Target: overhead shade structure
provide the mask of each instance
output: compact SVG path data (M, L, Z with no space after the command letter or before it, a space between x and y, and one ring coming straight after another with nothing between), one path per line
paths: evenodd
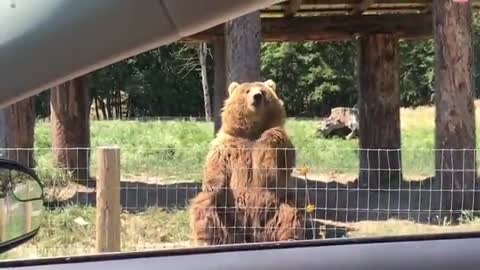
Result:
M59 84L121 60L175 41L212 27L229 20L282 1L280 0L154 0L84 0L80 1L64 0L13 0L0 2L0 72L1 76L0 107L16 102Z

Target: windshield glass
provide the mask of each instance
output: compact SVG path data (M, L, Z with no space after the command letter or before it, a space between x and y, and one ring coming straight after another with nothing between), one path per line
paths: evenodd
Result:
M361 1L291 1L271 5L193 34L175 33L170 42L82 75L76 75L61 83L45 82L43 92L20 100L0 110L0 154L35 171L46 190L41 201L21 202L35 191L28 183L0 193L0 236L6 240L24 227L42 227L31 241L4 254L3 258L47 257L213 246L313 241L470 232L480 232L476 114L478 105L480 64L476 60L480 52L480 1L442 5L425 1ZM23 74L17 82L27 83L46 74L56 78L68 73L49 61L49 55L61 55L66 65L73 70L72 62L92 67L97 57L80 53L96 49L99 58L107 59L107 52L129 42L135 48L154 44L153 37L140 32L139 11L149 18L148 5L135 6L127 1L112 11L105 1L100 14L122 17L110 35L95 33L104 38L74 42L77 47L68 47L79 29L64 30L70 24L56 24L64 38L42 39L42 46L55 48L39 57L15 61L21 66L38 65L35 72ZM168 24L179 29L191 22L173 16L182 13L172 1L154 1L164 3L162 22L152 21L145 28ZM21 0L15 0L0 9L0 15L9 13L18 23L18 29L0 34L0 45L29 30L6 9L27 12ZM22 15L23 19L41 15L35 12ZM49 18L50 9L44 8L41 13ZM86 10L96 10L93 5L83 4ZM139 39L120 39L131 34ZM19 184L23 175L13 176ZM103 30L108 29L107 24L99 23ZM35 218L24 220L25 214Z

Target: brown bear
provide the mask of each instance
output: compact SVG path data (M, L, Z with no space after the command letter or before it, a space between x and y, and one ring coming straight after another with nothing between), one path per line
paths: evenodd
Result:
M269 80L265 82L231 83L228 89L229 96L226 100L221 113L222 126L213 142L205 163L202 190L191 202L191 221L192 237L195 243L211 245L301 239L303 235L302 224L302 216L288 197L286 192L291 173L295 165L295 150L283 127L286 115L283 103L276 94L276 84Z

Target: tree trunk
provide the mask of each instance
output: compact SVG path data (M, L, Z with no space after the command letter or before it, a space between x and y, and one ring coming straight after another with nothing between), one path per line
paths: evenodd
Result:
M100 120L100 114L98 106L99 106L97 98L94 98L95 113L96 119L96 120Z
M131 107L130 102L131 100L130 95L128 95L126 101L126 119L128 120L130 117L130 105Z
M35 115L35 111L33 97L31 97L18 102L9 106L4 109L5 113L5 121L7 128L5 141L8 148L7 155L7 159L15 160L30 168L35 167L33 156L34 137Z
M3 158L8 158L8 153L6 149L7 148L8 148L7 142L8 128L8 123L7 121L8 109L6 108L2 109L0 109L0 157Z
M475 121L473 67L472 32L472 12L470 3L455 3L449 0L434 0L433 5L435 60L435 102L436 106L435 121L435 142L436 152L435 156L436 180L441 182L442 191L442 199L439 208L443 210L442 217L456 218L461 214L461 210L474 208L473 191L476 180L475 143Z
M210 97L207 76L207 65L206 63L208 51L206 43L201 43L199 44L198 53L201 70L201 77L203 90L204 102L205 116L207 122L211 121L211 112Z
M113 115L112 104L111 104L112 102L110 97L107 97L106 100L106 105L107 119L109 120L113 120L114 116Z
M97 100L100 106L102 114L102 119L104 120L108 119L107 111L106 110L105 103L101 98L97 97Z
M260 13L258 11L243 16L228 22L224 24L225 36L214 40L214 61L215 65L214 70L214 102L213 106L214 110L214 134L221 128L221 111L224 101L227 97L227 92L228 84L234 81L240 82L257 81L262 80L260 68L261 27Z
M221 126L221 110L223 106L225 100L227 96L226 67L226 59L225 42L224 38L217 38L214 42L214 95L213 99L214 121L214 134L217 133Z
M362 185L372 188L389 187L398 187L398 183L401 179L400 128L399 56L398 40L393 34L373 34L360 37L359 60L359 134L360 156L360 175L359 179Z
M129 97L129 104L127 108L128 112L129 118L131 118L135 116L135 101L134 97L130 96Z
M261 25L260 14L259 10L233 20L226 23L225 31L226 63L228 75L228 84L234 81L241 83L251 81L258 81L262 80L261 76L260 63L261 33Z
M60 85L51 90L51 115L52 137L52 145L58 165L65 168L71 172L75 180L80 181L87 181L89 178L90 140L89 109L89 95L84 83L84 78L80 77Z
M115 97L116 102L115 106L117 114L117 119L122 119L122 110L121 105L122 107L121 96L121 91L119 90L117 90L116 95L116 99Z

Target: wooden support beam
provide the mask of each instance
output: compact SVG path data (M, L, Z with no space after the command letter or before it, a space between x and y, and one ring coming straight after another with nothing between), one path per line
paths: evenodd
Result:
M241 82L248 81L256 81L261 79L260 70L261 23L260 14L258 11L246 15L228 22L217 27L218 35L213 36L214 58L214 92L213 103L214 125L214 135L218 132L221 127L222 122L221 117L221 110L227 97L227 92L228 84L233 81Z
M375 0L361 0L357 5L356 4L352 10L351 9L350 15L361 15L364 11L368 9L368 7L375 3Z
M291 0L287 2L289 3L284 4L284 6L283 8L285 17L293 17L298 10L299 10L301 6L302 0Z
M303 0L303 4L306 5L341 5L358 3L360 1L356 0ZM423 4L427 2L432 2L432 0L376 0L377 5L378 4L400 5L417 4ZM468 0L474 4L480 2L479 0Z
M432 16L429 14L405 14L401 15L384 15L380 16L376 15L342 16L314 17L274 18L263 18L261 21L261 34L263 41L324 41L349 40L356 34L393 33L399 38L406 39L417 39L428 38L432 36ZM221 25L208 30L183 39L184 42L191 42L210 41L223 35L223 29Z
M226 23L225 32L226 69L227 71L227 84L236 81L240 83L244 82L261 80L260 67L261 31L261 25L260 12L256 11L233 20Z
M435 0L432 5L434 25L435 69L435 101L436 107L435 112L435 166L436 180L441 183L442 195L442 202L439 208L445 212L440 219L446 218L455 221L460 215L462 210L478 210L478 199L473 191L476 186L476 149L474 93L473 66L474 58L472 28L472 9L470 3L455 3L450 0Z
M213 43L214 77L214 83L213 104L214 126L214 134L217 133L221 126L221 110L223 106L225 100L227 96L226 65L226 60L225 41L223 37L221 37L214 40Z
M359 61L358 65L359 87L359 143L360 165L359 180L361 185L374 189L399 187L397 186L390 186L390 182L397 183L401 182L400 127L400 81L399 77L400 71L399 60L400 56L398 40L393 34L372 34L359 37Z

